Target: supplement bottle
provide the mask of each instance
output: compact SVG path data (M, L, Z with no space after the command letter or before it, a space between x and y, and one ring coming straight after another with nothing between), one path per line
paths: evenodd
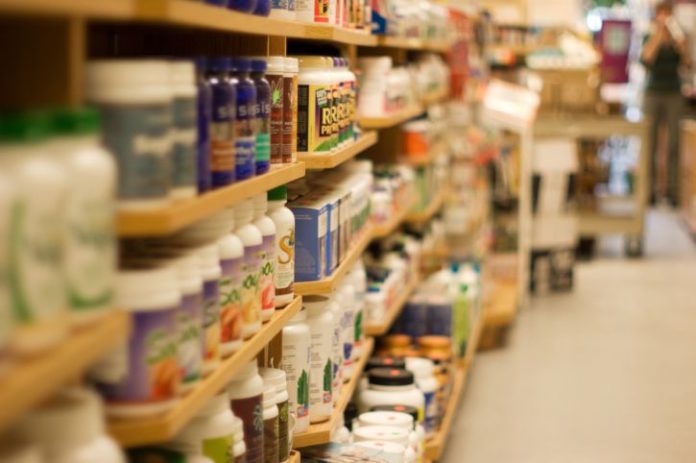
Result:
M331 302L330 298L316 295L303 297L303 305L308 313L306 322L310 330L310 397L309 405L310 423L316 423L328 420L331 416L333 408L333 365L332 358L334 326L334 317L329 306Z
M414 374L417 386L424 395L425 404L423 425L427 434L430 435L434 434L441 414L436 396L439 389L440 385L434 375L434 364L432 360L416 357L406 357L406 369L410 371Z
M285 115L284 106L284 102L286 99L284 95L284 88L285 58L281 56L272 56L266 58L267 66L266 77L269 83L271 92L270 133L270 140L271 146L270 159L272 164L279 164L283 162L283 141L284 119Z
M224 233L218 241L218 248L220 255L221 277L219 285L220 297L219 301L221 332L221 356L226 357L237 351L242 346L242 337L243 321L241 295L243 277L242 276L244 260L244 245L238 236L230 231L234 229L235 221L235 211L230 208L217 215L215 220L225 224L225 229L229 231Z
M327 153L331 151L333 142L333 120L332 116L333 98L332 86L334 81L330 66L325 58L316 56L299 56L299 67L297 107L297 152L306 153L322 152Z
M357 85L357 79L355 75L349 68L349 60L344 58L339 58L339 68L342 91L343 119L344 121L342 133L340 137L339 143L343 145L354 142L355 137L355 112Z
M295 217L291 210L285 207L287 200L287 186L283 185L269 191L267 196L268 202L268 215L274 223L276 231L274 250L275 259L274 274L274 307L283 307L291 302L294 298L293 284L294 280L294 273Z
M210 152L210 133L212 121L212 92L211 87L205 77L206 61L204 57L198 57L196 61L197 112L197 164L198 192L201 193L211 189Z
M195 79L195 69L192 61L174 61L169 63L172 94L173 98L173 126L171 134L173 141L171 171L171 189L170 194L173 199L182 199L194 197L197 193L197 104L197 91Z
M251 77L256 87L257 98L256 113L256 125L257 129L256 142L255 174L260 175L267 172L270 168L270 155L271 143L270 139L271 109L271 89L270 84L265 75L267 64L264 58L253 58L251 61Z
M409 445L414 451L418 458L422 455L424 440L424 433L422 436L416 431L415 422L417 415L417 411L415 411L415 416L403 412L389 411L372 411L361 414L354 423L354 428L362 426L386 426L399 428L409 432ZM404 406L395 406L399 408Z
M257 131L256 122L256 112L257 96L254 81L250 78L251 62L249 58L236 57L231 59L231 69L237 81L236 120L235 154L236 174L237 181L254 177L256 168L256 135Z
M310 363L311 335L309 327L306 322L307 316L306 310L303 308L295 315L283 329L282 334L282 369L286 372L288 385L289 406L290 412L295 418L294 432L299 434L308 430L310 422L309 415Z
M250 13L254 12L257 4L257 0L228 0L227 4L228 8L245 13Z
M355 290L354 295L354 309L355 313L354 322L354 343L355 359L359 358L362 353L362 345L364 341L364 320L365 316L364 311L367 292L367 279L364 265L361 259L354 266L349 276L351 282Z
M53 124L55 132L54 146L61 156L61 160L69 180L65 204L65 225L63 239L63 264L65 283L68 288L72 322L78 325L87 323L109 312L113 305L114 275L116 265L115 228L114 216L116 181L116 165L111 155L101 147L98 137L100 124L99 115L94 109L81 108L56 111L53 115Z
M86 78L86 100L98 107L102 117L102 140L107 149L115 156L118 168L118 189L119 209L133 209L156 208L168 204L171 180L172 142L172 94L170 82L170 67L166 61L150 60L96 60L88 63Z
M411 445L411 436L412 432L410 430L397 427L371 425L369 426L362 426L354 429L353 434L354 441L358 443L362 442L385 443L398 444L402 449L405 463L415 463L418 455Z
M243 423L241 419L235 416L234 418L235 422L234 433L234 463L246 463L246 445L244 440L244 436Z
M276 386L268 384L264 386L263 404L264 438L264 463L279 463L279 412L276 403Z
M283 109L284 113L283 120L283 140L282 157L283 163L291 163L296 162L297 142L298 112L298 73L299 71L297 58L291 57L284 58Z
M335 293L329 305L328 309L333 315L334 321L333 325L332 346L333 382L333 402L335 403L340 394L343 385L344 367L343 340L343 310L341 305L337 301L338 293Z
M219 366L221 353L220 343L221 339L221 325L219 305L220 294L219 289L219 283L222 274L218 247L215 243L199 247L198 251L201 267L201 275L203 279L203 326L204 348L204 361L202 370L204 377L210 374Z
M338 299L341 303L343 314L341 319L343 354L344 357L343 362L343 383L349 381L352 376L354 363L356 356L354 350L355 328L354 295L355 291L353 285L349 283L344 283L338 291Z
M326 57L328 70L331 75L332 81L331 85L332 97L331 119L332 143L331 147L332 151L336 151L339 147L341 140L341 127L343 123L342 116L342 97L341 93L342 89L341 80L341 73L339 70L339 58L331 57Z
M253 224L261 232L263 244L263 257L259 282L261 294L261 313L263 322L269 321L275 311L275 289L274 284L275 262L276 226L272 219L265 215L268 207L267 193L253 197L254 209L254 220Z
M244 438L246 449L246 463L263 463L264 445L263 400L263 392L264 388L263 381L259 375L256 360L252 360L237 374L236 378L228 385L227 390L228 396L231 402L231 408L235 415L243 421Z
M361 413L368 411L373 407L383 405L403 405L412 406L419 410L418 423L422 423L424 418L424 413L425 401L423 393L416 387L413 373L407 370L403 370L391 368L378 368L370 371L368 375L368 388L360 392L358 403L358 407Z
M263 237L258 228L251 223L254 215L253 200L246 200L235 206L235 233L240 239L244 246L244 262L242 266L242 286L241 293L243 324L242 329L242 339L247 339L260 330L262 321L260 284L261 268L263 260Z
M358 448L379 452L378 454L387 461L395 463L406 463L405 454L406 450L404 446L393 442L383 441L361 441L354 444Z
M212 121L210 129L210 153L209 160L211 175L211 182L212 188L220 188L235 182L235 151L237 88L236 81L229 78L231 63L229 58L212 57L207 59L207 69L206 78L211 87L212 95Z
M271 9L271 0L257 0L257 3L253 13L255 15L266 17L270 15Z
M279 369L265 368L261 368L260 373L266 386L271 385L275 388L276 393L275 397L275 401L278 411L278 422L279 426L278 433L278 463L284 463L288 460L290 447L289 434L289 430L288 426L289 422L288 397L286 376L285 371Z

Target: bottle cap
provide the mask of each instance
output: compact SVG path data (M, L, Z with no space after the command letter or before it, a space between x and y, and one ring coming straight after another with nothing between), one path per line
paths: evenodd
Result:
M213 72L229 72L231 67L231 62L230 58L224 57L208 57L207 60L207 67L208 71Z
M287 185L282 185L268 191L267 197L268 201L287 201Z
M262 58L252 58L251 61L251 70L254 72L264 72L266 71L268 66L266 60Z
M413 373L407 370L392 368L378 368L370 371L368 375L369 383L373 385L388 386L406 386L414 384L414 377Z
M17 112L0 116L0 144L11 143L27 143L43 141L51 134L51 128L50 119L47 113L41 112Z
M233 57L231 60L231 67L232 71L236 72L240 72L242 73L251 71L251 59L244 57Z
M54 111L52 115L52 120L54 132L58 135L75 135L94 134L100 130L101 121L99 113L96 109L88 107L83 107L79 108L65 108Z

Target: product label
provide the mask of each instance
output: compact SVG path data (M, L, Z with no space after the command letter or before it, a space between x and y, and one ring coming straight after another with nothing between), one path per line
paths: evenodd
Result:
M332 333L320 332L315 332L311 334L310 379L310 407L319 405L332 403L333 375L333 365L331 360L332 344Z
M244 262L243 255L237 258L223 259L220 262L222 272L219 284L220 301L219 299L221 330L221 343L229 343L241 340L243 319L242 314L242 306L241 291L243 278L242 269Z
M201 192L209 190L211 185L211 180L209 160L210 154L210 127L212 116L212 92L210 87L207 83L199 82L198 86L197 105L197 165L198 187Z
M150 310L143 312L135 312L131 314L132 321L127 353L128 373L123 379L116 383L100 385L100 390L108 402L116 404L120 403L127 404L161 402L175 399L180 375L177 360L177 346L175 336L175 315L178 307L169 307L162 310Z
M172 139L171 135L172 113L170 104L145 105L101 106L102 134L104 144L116 158L118 166L118 198L123 200L156 199L168 196L171 179L171 167Z
M243 322L247 325L253 325L261 320L261 304L260 281L261 266L263 254L263 244L252 246L245 246L244 264L242 268L242 272L243 278L242 283L241 296L243 315Z
M424 427L427 434L433 434L436 430L436 425L438 414L438 408L436 399L435 392L424 392L425 404L425 412Z
M235 399L231 401L231 406L233 413L243 421L244 441L246 445L246 463L264 463L264 423L263 416L262 395L258 395L252 397L241 399Z
M275 292L274 281L275 259L275 235L265 235L263 238L263 253L264 255L261 270L260 284L261 292L261 306L264 311L275 309Z
M279 417L275 417L264 421L264 463L279 463Z
M281 235L281 230L278 230L275 250L276 263L274 276L275 294L278 295L293 294L294 270L295 228L288 228Z
M237 109L236 120L237 136L235 140L236 176L237 180L248 178L255 174L255 154L256 132L255 128L256 120L256 94L254 86L240 85L238 88L236 111Z
M282 369L286 372L288 384L288 390L290 413L294 415L297 421L309 417L309 392L310 388L309 379L310 347L310 340L300 343L289 343L284 339L282 347Z
M283 109L284 114L283 121L283 136L282 155L283 163L288 163L293 162L293 153L295 150L295 139L293 136L293 128L297 123L297 83L297 75L293 76L285 76L283 79L283 98L284 96Z
M352 356L353 358L354 336L354 314L351 307L351 309L343 311L343 316L341 322L343 329L343 333L342 337L343 341L343 346L344 366L347 367L353 364Z
M336 84L331 87L332 91L331 121L332 133L332 147L337 147L339 140L340 127L341 119L339 114L341 102L341 98L340 85Z
M212 120L210 134L210 168L213 178L213 186L220 186L228 184L234 180L235 164L235 137L236 133L235 112L235 105L236 101L233 87L225 84L213 86Z
M329 87L314 84L308 85L304 84L298 86L298 125L297 148L298 152L323 152L330 151L332 147L332 107L333 94Z
M359 304L356 303L356 310L354 320L354 343L357 348L362 344L363 336L363 316L364 312L363 310L364 304L361 303Z
M188 187L197 185L197 119L196 106L197 104L195 96L190 98L176 98L173 103L173 123L172 136L173 140L172 161L172 173L171 180L174 187L184 186Z
M266 75L267 79L271 87L271 105L270 126L271 162L275 164L283 162L283 139L284 119L285 115L284 110L284 79L282 75Z
M289 407L287 400L277 405L279 414L278 419L278 461L282 463L288 459L289 455Z
M204 359L207 361L216 361L220 356L220 346L221 332L219 302L219 282L215 280L204 281L203 300L203 317L204 339Z
M232 434L213 438L202 439L202 452L204 456L210 459L215 463L232 463L234 460L233 447L234 449L234 437Z
M329 23L329 0L314 0L314 22L321 23Z
M203 358L202 337L202 328L203 324L202 309L202 294L199 293L183 295L180 309L176 315L177 339L177 357L181 374L181 383L188 384L196 382L201 377L201 367Z

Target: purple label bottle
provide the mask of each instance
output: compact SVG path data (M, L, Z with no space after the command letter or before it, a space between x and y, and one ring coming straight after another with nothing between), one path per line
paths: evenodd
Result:
M235 156L236 160L236 180L247 179L254 176L256 171L256 113L257 95L255 83L250 77L251 59L236 57L232 59L232 71L237 79L236 118Z
M257 94L256 117L256 126L257 130L256 141L256 176L265 173L270 169L270 152L271 146L270 135L271 113L271 89L270 84L265 75L267 64L264 59L260 58L251 60L251 77L255 84Z
M197 126L198 134L197 155L198 177L198 193L207 191L211 189L211 177L209 153L210 153L210 129L212 122L212 92L210 84L206 81L205 76L206 61L204 57L200 57L196 59L196 67L197 73L196 77L197 89Z
M261 16L268 16L270 15L271 7L271 0L257 0L257 3L255 8L253 12L253 14Z
M228 0L228 8L238 11L246 13L251 13L255 11L257 3L257 0Z
M235 182L235 136L236 130L235 115L237 96L236 81L229 78L230 65L230 58L208 58L206 79L210 85L212 94L212 113L210 131L210 154L209 159L211 175L211 183L213 188L220 188Z

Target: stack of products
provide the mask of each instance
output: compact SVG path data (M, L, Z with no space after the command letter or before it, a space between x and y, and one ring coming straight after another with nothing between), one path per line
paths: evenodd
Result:
M425 0L416 1L398 0L373 0L371 4L372 18L372 29L374 34L406 38L412 38L436 41L447 41L451 35L448 19L450 14L445 6Z
M413 203L415 193L414 189L415 183L415 173L412 167L400 164L379 165L375 168L373 192L371 196L371 217L374 223L378 224L387 222L406 208Z

